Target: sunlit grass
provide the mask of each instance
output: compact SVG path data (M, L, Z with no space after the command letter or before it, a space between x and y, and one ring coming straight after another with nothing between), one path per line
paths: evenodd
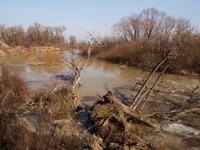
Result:
M36 54L31 54L33 53L29 54L28 59L27 57L28 61L31 61L32 62L37 60L37 58Z
M55 52L51 52L53 51L49 52L46 52L42 53L41 58L44 62L46 65L55 65L60 63L62 59L61 55L59 53Z

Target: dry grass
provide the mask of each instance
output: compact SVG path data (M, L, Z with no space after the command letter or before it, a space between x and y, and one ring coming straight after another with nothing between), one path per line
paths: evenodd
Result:
M22 105L22 104L26 103L30 95L30 90L27 83L17 74L9 68L5 66L2 66L2 75L0 78L0 103L1 109L9 110L10 111L15 111L21 107Z
M80 102L78 98L67 88L62 88L52 93L40 92L42 93L36 93L35 97L33 98L37 106L38 106L37 111L42 114L47 118L51 120L63 119L76 118L75 111Z
M56 149L67 149L71 150L75 149L80 150L85 148L87 144L86 143L88 142L84 142L84 140L79 137L77 128L78 124L74 120L70 119L65 119L61 120L57 120L53 122L52 131L53 141L55 150Z
M44 62L46 65L54 65L59 64L62 59L61 56L58 52L48 51L50 52L46 52L42 53L41 58Z
M29 53L28 60L29 61L34 62L35 60L36 62L38 58L37 58L36 54L31 53L30 55Z
M67 88L62 88L57 90L50 93L37 93L35 97L33 97L33 105L23 105L27 103L27 99L31 94L26 82L22 79L9 68L3 65L2 70L2 74L0 80L1 84L0 89L0 138L0 149L5 150L15 150L32 149L30 150L38 149L43 150L47 149L49 150L66 148L70 150L71 149L83 149L87 142L83 140L78 136L77 131L78 122L74 121L72 114L75 116L75 111L79 101ZM47 135L42 132L40 132L42 123L37 125L38 131L34 132L27 127L23 125L23 122L18 119L17 115L21 115L25 110L20 108L32 110L32 106L36 107L34 106L38 104L38 113L39 111L46 122L50 125L47 127L52 134L47 134ZM62 120L56 120L60 118Z
M32 144L35 145L34 141L36 137L34 133L32 133L27 130L19 123L15 114L19 114L22 113L26 105L30 95L30 91L26 82L15 73L12 69L5 65L3 65L2 68L0 80L0 134L0 149L5 150L14 150L29 149ZM40 145L44 145L44 142L41 142ZM47 143L46 146L48 146Z

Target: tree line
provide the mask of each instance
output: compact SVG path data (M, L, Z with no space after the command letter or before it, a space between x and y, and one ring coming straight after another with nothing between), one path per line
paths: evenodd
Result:
M23 46L27 47L34 46L55 46L59 47L64 45L62 44L65 44L65 40L64 33L66 29L66 27L64 26L46 26L39 23L33 23L35 24L31 25L26 29L25 29L21 26L15 26L9 27L3 24L0 24L0 40L10 46Z
M199 50L200 42L200 35L198 30L189 20L182 18L175 18L166 14L165 12L161 12L154 8L147 8L140 13L131 15L123 18L117 23L113 25L113 30L114 36L106 37L102 38L101 46L94 49L93 54L100 53L102 58L115 62L120 63L124 63L135 66L144 67L150 67L154 66L160 62L169 52L173 50L173 57L178 58L172 63L174 64L167 68L169 72L178 72L185 69L191 71L200 72L199 66L200 66L200 49Z

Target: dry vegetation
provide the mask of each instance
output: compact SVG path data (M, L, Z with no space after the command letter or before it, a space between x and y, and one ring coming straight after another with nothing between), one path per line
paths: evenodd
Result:
M104 97L104 101L99 101L92 107L90 111L90 115L89 115L93 125L94 125L95 134L99 136L102 140L103 146L106 149L132 149L139 150L139 149L146 150L150 150L154 148L144 140L144 137L155 128L153 126L152 124L148 122L148 119L138 115L133 111L118 101L115 97L111 92L108 92Z
M181 18L177 19L170 16L153 8L143 10L140 14L137 14L122 18L117 24L113 25L114 37L107 37L103 38L99 46L95 48L92 53L94 55L99 55L99 58L108 60L117 63L121 63L129 65L137 66L145 68L151 68L157 65L165 56L169 51L173 50L173 56L177 58L169 68L168 66L167 72L176 73L188 74L192 74L193 72L200 73L199 67L200 53L199 47L200 43L200 38L198 30L189 22L191 21Z
M78 126L77 118L75 114L76 107L79 105L79 101L75 95L71 93L69 89L63 87L61 88L56 88L50 93L45 92L37 93L33 96L32 96L30 91L26 82L22 79L13 71L9 68L3 65L0 81L1 82L0 91L0 149L6 150L29 149L63 149L63 144L66 145L72 149L79 149L83 142L77 134L76 126L77 128ZM41 122L34 122L29 118L34 125L32 128L26 121L27 117L26 112L28 111L35 112L39 114L43 118ZM74 139L80 143L77 146L77 143L72 146L72 142ZM50 133L45 133L45 130L41 128L45 126Z
M8 68L3 66L0 81L0 98L1 96L0 105L1 111L7 111L14 112L21 108L21 105L25 104L27 102L28 98L30 95L30 91L27 83L23 80L13 71L11 71L11 68Z
M41 59L43 60L45 64L50 65L55 65L60 63L62 59L60 54L56 52L50 52L52 51L48 52L42 53Z
M55 51L49 51L47 52L40 52L39 54L37 53L30 53L28 57L29 64L32 65L39 65L52 66L61 65L63 62L63 60L60 53Z

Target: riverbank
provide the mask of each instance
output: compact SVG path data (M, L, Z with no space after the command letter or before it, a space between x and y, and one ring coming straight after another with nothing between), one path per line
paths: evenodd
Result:
M28 48L27 48L23 46L17 46L15 47L9 46L6 44L0 41L0 57L2 58L8 56L14 56L26 54L36 52L36 53L41 52L41 53L44 52L54 52L64 50L70 49L70 46L66 46L61 48L52 46L32 46Z

